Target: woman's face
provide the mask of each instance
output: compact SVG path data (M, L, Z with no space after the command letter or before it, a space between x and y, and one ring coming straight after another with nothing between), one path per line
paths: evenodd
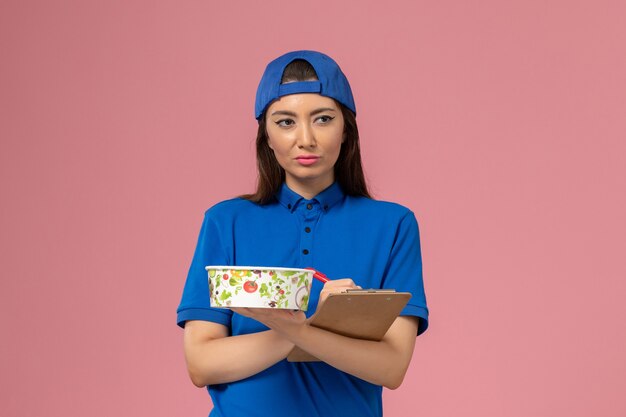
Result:
M338 158L344 137L344 119L340 108L333 99L312 93L286 95L272 103L268 108L266 114L266 125L269 146L273 151L278 162L285 171L287 184L291 189L308 198L312 197L333 183L334 179L334 166Z

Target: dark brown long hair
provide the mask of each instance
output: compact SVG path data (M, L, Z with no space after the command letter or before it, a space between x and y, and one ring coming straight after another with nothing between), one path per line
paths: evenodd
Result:
M345 140L342 144L339 156L334 168L335 179L347 195L371 198L366 183L361 161L358 129L354 113L340 103L336 102L341 109L344 120L344 128ZM278 163L272 150L269 146L266 125L265 112L259 119L259 123L256 141L258 175L256 193L241 195L240 197L262 205L271 202L285 180L285 171ZM300 81L317 80L318 78L313 67L306 60L295 60L285 68L281 83Z

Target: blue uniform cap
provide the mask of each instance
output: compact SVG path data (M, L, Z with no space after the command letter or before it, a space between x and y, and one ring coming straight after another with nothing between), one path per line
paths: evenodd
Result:
M314 51L302 50L287 53L277 58L268 64L257 89L255 107L255 117L258 121L266 109L273 101L285 95L301 93L316 93L336 100L348 108L356 115L356 109L351 89L347 79L336 62L328 56L322 53ZM310 81L292 82L281 85L281 80L286 66L296 59L306 60L315 70L318 80Z

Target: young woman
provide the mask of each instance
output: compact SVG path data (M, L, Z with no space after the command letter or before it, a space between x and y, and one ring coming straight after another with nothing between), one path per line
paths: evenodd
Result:
M362 170L354 100L347 80L338 65L329 56L313 51L296 51L285 54L268 64L257 91L255 110L259 126L257 138L258 183L256 193L221 202L207 210L178 311L178 325L184 328L184 348L189 375L197 387L208 387L214 406L210 416L382 416L382 386L394 389L400 386L412 357L416 336L424 332L428 325L428 311L424 292L418 226L413 212L398 204L374 200L369 195ZM308 313L269 309L215 309L210 307L207 276L204 268L209 265L274 266L302 268L312 266L332 277L350 277L313 283ZM412 298L380 343L341 336L310 326L310 317L329 294L359 287L368 288L391 288L412 293ZM285 359L295 345L319 358L321 362L291 363Z

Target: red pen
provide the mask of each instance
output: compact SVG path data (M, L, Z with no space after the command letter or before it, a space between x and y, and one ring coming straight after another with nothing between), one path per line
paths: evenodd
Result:
M315 270L316 269L309 267L304 268L310 270L314 272L313 277L324 283L328 282L329 280L326 276L326 275L319 271Z

